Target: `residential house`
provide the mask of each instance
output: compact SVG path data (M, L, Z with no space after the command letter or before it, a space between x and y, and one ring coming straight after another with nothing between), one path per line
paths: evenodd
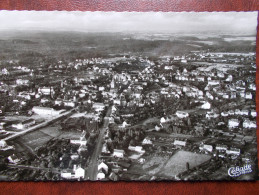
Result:
M105 174L102 172L98 172L97 176L97 180L101 180L105 179Z
M103 162L101 162L98 166L98 171L100 171L101 169L102 172L107 174L108 172L108 166Z
M74 168L73 170L68 172L69 171L62 171L61 173L61 177L65 179L84 179L85 175L85 170L79 166L78 167L75 165L74 164Z
M187 118L189 115L190 114L184 111L178 111L175 113L178 118Z
M211 112L207 112L205 117L208 119L215 118L219 117L219 114L215 113L210 111Z
M151 138L147 137L143 139L142 144L143 145L149 145L150 143L150 146L153 142L152 143Z
M140 153L145 153L145 151L142 146L131 146L131 144L128 148L129 150L134 151Z
M245 128L256 128L257 126L256 127L256 122L255 121L251 121L247 119L245 121L244 119L243 126Z
M9 155L8 159L10 163L17 164L22 160L19 158L14 154L10 156Z
M228 122L228 127L230 128L234 128L238 127L240 122L239 121L238 119L229 119Z
M232 147L228 150L226 150L226 153L231 155L235 155L239 156L240 154L240 149L236 148L232 148Z
M200 151L204 151L211 152L213 151L213 146L211 145L206 144L202 143L199 147Z
M55 94L55 92L53 88L51 87L42 87L38 89L38 92L45 95L50 95L53 94L51 95Z
M219 85L220 83L220 81L218 80L210 80L209 82L208 80L208 85Z
M217 144L216 146L216 150L223 151L227 151L227 148L229 148L225 145L221 144Z
M204 109L210 109L211 108L211 104L209 102L205 102L202 106L201 104L201 108Z
M28 85L29 84L29 80L25 79L17 79L16 82L17 85Z
M83 132L79 139L71 139L70 142L72 144L81 145L86 146L87 145L87 141L85 137L86 133L84 130Z
M245 95L245 99L252 99L253 97L251 92L246 92Z
M125 154L124 150L118 149L114 149L112 156L118 158L124 158Z
M174 146L183 147L185 147L187 145L187 141L183 141L175 139L173 143Z

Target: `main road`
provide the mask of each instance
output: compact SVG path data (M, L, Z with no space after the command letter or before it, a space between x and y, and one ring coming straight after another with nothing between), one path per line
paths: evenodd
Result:
M94 182L97 178L98 166L98 158L101 153L102 148L103 144L103 141L106 130L108 127L109 123L109 119L107 118L106 117L110 117L111 113L111 106L110 106L107 111L105 118L104 119L103 127L101 128L100 129L99 135L97 139L97 143L96 144L90 160L85 178L85 179L89 180L93 180Z

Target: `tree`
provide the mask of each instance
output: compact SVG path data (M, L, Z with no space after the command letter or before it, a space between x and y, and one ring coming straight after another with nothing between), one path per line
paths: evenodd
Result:
M130 139L132 140L129 142L129 145L134 146L136 145L136 141L134 139Z

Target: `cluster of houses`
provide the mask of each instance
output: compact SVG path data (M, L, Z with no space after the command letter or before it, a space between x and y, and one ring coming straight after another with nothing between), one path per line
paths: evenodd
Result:
M10 95L13 103L24 107L33 102L33 106L29 106L27 111L42 116L55 117L60 115L67 110L76 108L87 117L90 117L99 122L104 118L103 114L108 104L112 105L109 123L114 123L119 120L118 128L126 128L132 125L126 121L121 121L120 118L129 119L136 116L135 109L144 110L145 106L155 105L161 101L161 97L168 99L176 99L181 100L187 97L200 106L195 108L202 111L202 120L209 121L215 121L219 118L224 120L230 130L240 127L246 129L256 129L256 112L251 105L244 109L227 108L220 112L215 107L215 103L223 104L227 101L247 101L249 105L255 98L255 80L251 76L255 72L249 72L240 66L238 71L227 68L222 70L205 66L195 66L194 70L187 68L180 68L173 64L187 65L191 62L235 63L250 62L244 58L253 59L253 55L245 56L231 55L227 57L223 54L198 52L186 56L162 57L156 61L140 56L128 56L109 58L78 59L73 62L65 63L61 61L48 66L48 71L60 75L67 71L84 71L85 75L81 74L60 80L48 86L36 86L33 82L35 71L26 67L18 66L12 69L28 74L15 79L12 84L12 89L18 86L27 86L22 90ZM153 141L147 137L137 145L129 145L126 151L115 147L112 153L108 150L107 142L103 143L102 153L118 159L112 162L104 159L99 162L97 178L101 180L106 179L117 180L119 176L118 168L125 170L131 165L122 161L126 158L142 163L146 160L142 157L145 152L143 145L152 145ZM199 147L200 152L213 152L218 151L220 157L225 158L226 155L239 156L241 153L240 149L223 145L211 145L202 143ZM179 109L174 113L173 128L177 129L186 126L185 121L189 126L194 114L189 110ZM66 170L61 173L61 178L72 179L81 179L85 177L85 170L77 163L72 170ZM79 145L78 154L74 154L72 158L77 158L80 153L88 150L86 137L82 136L79 140L71 139L71 144ZM36 124L35 119L29 119L12 124L13 129L24 130ZM143 66L139 71L116 71L116 66L125 65L130 66L137 62ZM167 116L160 118L160 124L153 127L158 131L173 121ZM177 148L185 148L189 145L187 140L175 139L171 144ZM9 69L1 69L1 75L10 75ZM0 142L0 149L9 148L5 144ZM0 89L7 89L4 82ZM190 125L199 128L196 123ZM240 79L243 75L247 79ZM121 110L125 112L120 115ZM198 85L204 86L204 88L199 87ZM127 114L126 110L131 110ZM207 127L212 128L212 124ZM161 66L165 68L160 70Z

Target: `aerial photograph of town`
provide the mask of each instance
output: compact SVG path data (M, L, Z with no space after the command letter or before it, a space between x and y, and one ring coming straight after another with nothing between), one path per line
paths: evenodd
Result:
M257 12L203 12L199 13L127 12L74 12L0 11L0 181L146 181L183 181L218 180L255 180L257 176L257 169L256 107L255 103L256 89L256 42Z

